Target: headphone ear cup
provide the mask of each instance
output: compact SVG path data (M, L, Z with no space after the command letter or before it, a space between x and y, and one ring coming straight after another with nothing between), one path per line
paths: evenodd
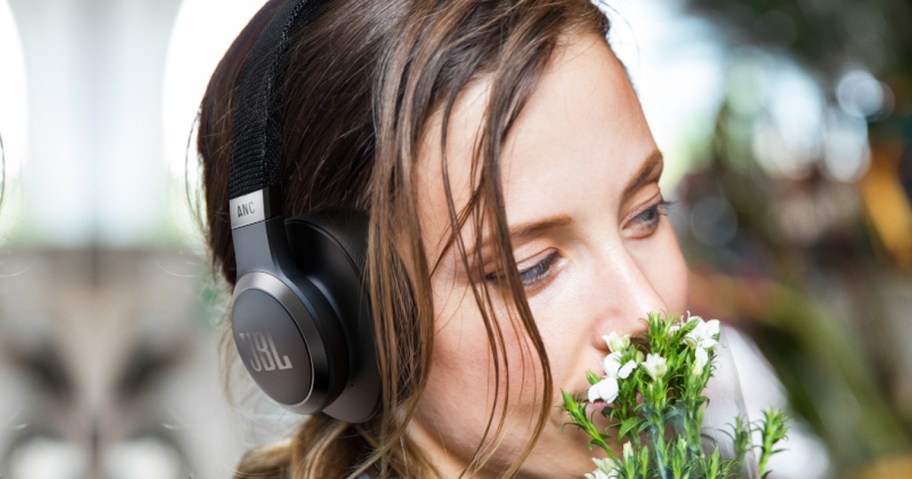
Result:
M290 230L295 229L296 233L301 233L297 226L302 226L317 230L335 242L342 248L357 271L359 275L363 275L365 268L369 219L366 214L355 211L335 209L301 215L286 219L286 226L289 238L294 234ZM291 243L293 249L297 250L294 245L306 247L309 240L306 236L299 236L297 239L303 243ZM298 263L302 267L306 265Z
M285 219L285 224L290 252L300 271L315 285L320 289L336 312L346 337L350 374L339 398L324 410L328 415L352 422L361 422L374 414L379 406L380 392L380 382L377 363L373 324L366 278L366 256L369 219L364 213L347 210L332 210Z

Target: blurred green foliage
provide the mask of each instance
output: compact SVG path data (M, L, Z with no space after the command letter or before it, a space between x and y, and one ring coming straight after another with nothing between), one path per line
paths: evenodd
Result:
M748 1L686 0L687 8L724 31L729 54L725 96L717 114L708 161L684 178L679 191L687 224L680 239L693 264L695 309L730 318L755 339L785 387L792 407L826 444L838 477L861 477L882 462L912 455L912 354L908 353L912 332L907 315L912 308L912 207L912 4L905 0L752 0ZM820 97L819 128L805 148L788 148L790 118L805 113L799 109L776 113L775 95L786 87L775 83L757 86L773 77L776 69L796 71L815 86ZM858 174L833 174L853 135L862 135ZM783 163L771 169L763 152ZM744 96L755 99L755 108L744 108ZM784 103L803 100L793 91Z

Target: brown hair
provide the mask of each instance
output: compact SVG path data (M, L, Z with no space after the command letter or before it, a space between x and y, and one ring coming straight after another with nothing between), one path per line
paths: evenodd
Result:
M442 113L441 149L445 151L448 122L459 92L482 77L492 85L472 162L473 191L468 206L455 206L446 172L443 179L450 216L450 235L444 251L456 245L464 268L480 263L481 248L469 259L459 232L467 221L474 220L477 243L487 227L501 271L508 272L495 292L483 280L471 286L486 327L497 383L495 404L507 405L509 372L500 323L492 317L492 294L502 294L510 302L512 326L524 332L542 366L540 412L529 444L500 475L514 476L540 433L551 408L552 381L544 346L529 309L508 239L499 167L501 145L551 56L567 33L583 31L605 34L609 25L600 11L587 0L354 0L327 2L292 42L289 74L280 89L284 103L282 162L284 169L283 209L288 216L328 208L349 208L366 211L370 218L367 266L383 390L382 411L365 424L347 424L319 414L304 421L289 445L249 451L241 461L237 477L351 477L365 471L374 476L430 477L436 475L433 465L404 434L427 382L434 336L430 279L438 260L427 260L418 223L416 173L421 166L417 153L431 115ZM198 146L203 162L209 244L215 265L232 285L235 280L235 262L227 210L227 185L233 103L240 70L259 32L282 2L271 0L237 37L216 69L202 102ZM501 439L507 408L494 406L468 475L483 469Z

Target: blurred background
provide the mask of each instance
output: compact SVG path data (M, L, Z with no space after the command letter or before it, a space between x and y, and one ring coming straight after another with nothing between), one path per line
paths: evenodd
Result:
M912 478L912 326L905 315L912 307L912 10L908 0L614 0L606 2L614 22L610 40L629 70L667 164L663 188L676 205L669 210L692 270L691 311L727 321L747 407L752 417L769 405L783 406L794 419L787 451L774 458L772 478ZM235 403L226 400L218 351L226 298L223 285L213 278L196 219L198 171L194 151L188 151L197 104L220 55L263 0L0 0L0 117L5 179L0 227L0 477L17 479L72 478L225 478L244 449L279 435L297 420L270 405L240 377L234 384Z

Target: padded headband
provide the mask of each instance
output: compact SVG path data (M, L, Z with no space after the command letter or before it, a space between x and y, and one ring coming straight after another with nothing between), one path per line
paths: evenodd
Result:
M232 152L229 170L229 200L266 188L275 187L282 183L281 144L281 115L276 111L281 102L280 95L276 95L275 88L280 87L289 63L287 54L291 34L304 24L324 2L324 0L289 0L279 8L259 36L250 52L241 72L236 103L233 113L232 142Z

